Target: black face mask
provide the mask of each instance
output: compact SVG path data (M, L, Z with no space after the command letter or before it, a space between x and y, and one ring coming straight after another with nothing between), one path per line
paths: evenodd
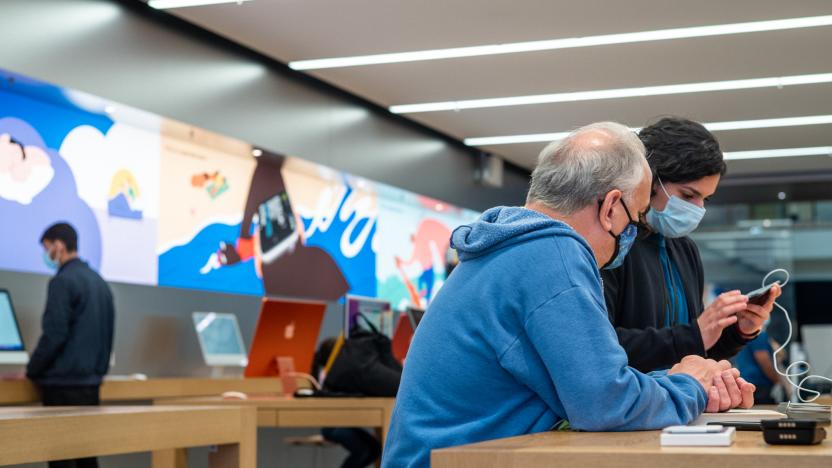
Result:
M622 232L617 235L610 231L607 232L615 239L615 247L612 255L608 261L601 267L602 270L618 268L622 264L638 235L638 222L632 218L624 200L620 199L622 205L628 218L629 222ZM603 200L599 200L599 212L603 202Z

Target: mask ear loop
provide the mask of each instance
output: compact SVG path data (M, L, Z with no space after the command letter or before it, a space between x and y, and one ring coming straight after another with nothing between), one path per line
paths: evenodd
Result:
M656 177L659 182L662 189L666 196L667 196L668 200L670 200L671 196L667 191L660 177L657 173Z
M795 361L786 367L785 372L780 370L778 366L778 354L782 352L790 343L793 335L793 327L787 310L775 301L774 305L783 312L785 318L788 326L788 336L784 343L777 349L773 353L773 364L776 372L785 378L792 387L797 390L797 396L800 401L804 403L811 403L818 399L821 395L821 392L803 387L804 383L810 379L818 379L832 382L832 379L824 376L811 374L811 367L809 363L805 361ZM762 286L767 288L771 283L767 281L773 274L781 273L785 275L785 280L779 285L782 287L789 283L790 275L787 270L781 268L773 270L766 275L762 282ZM812 395L808 400L801 395L801 390ZM799 379L802 378L798 383L794 383L791 378ZM796 367L804 367L804 370L792 369Z

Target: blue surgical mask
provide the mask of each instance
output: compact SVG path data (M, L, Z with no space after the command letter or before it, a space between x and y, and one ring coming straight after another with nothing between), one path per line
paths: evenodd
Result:
M638 234L638 228L636 223L632 218L622 198L621 202L630 222L620 234L616 235L609 231L610 235L616 239L616 247L610 260L601 268L605 270L609 270L617 268L621 266L635 241Z
M57 261L53 260L50 255L49 251L44 251L43 254L43 260L45 264L49 269L54 271L58 269L59 265Z
M648 224L657 232L668 238L677 238L687 236L696 229L706 213L705 209L689 202L683 200L676 196L671 196L666 190L660 178L659 182L662 189L669 199L663 211L652 209L646 215Z

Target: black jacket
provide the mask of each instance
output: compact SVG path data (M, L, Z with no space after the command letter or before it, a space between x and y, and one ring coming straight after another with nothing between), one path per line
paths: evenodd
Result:
M665 301L668 296L659 257L659 246L655 237L637 240L620 268L602 271L605 297L610 319L628 356L630 366L645 372L670 367L687 355L698 355L719 360L734 356L749 341L741 337L735 325L725 329L717 343L706 353L696 319L703 311L704 274L700 256L695 244L690 238L666 239L668 255L675 264L682 280L690 319L690 324L665 324Z
M113 296L107 283L83 261L75 259L63 264L49 283L46 307L42 320L42 335L30 359L27 369L27 376L36 383L47 386L66 386L99 385L108 371L113 341L114 325L114 309Z

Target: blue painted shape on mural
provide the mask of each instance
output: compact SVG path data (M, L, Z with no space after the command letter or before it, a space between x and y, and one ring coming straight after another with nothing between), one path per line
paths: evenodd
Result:
M117 195L108 201L108 214L111 216L129 219L140 220L143 218L143 212L140 210L136 210L132 209L124 193L118 193Z
M101 269L102 245L100 230L95 216L91 208L78 196L76 182L71 170L65 160L53 149L47 147L37 130L25 121L15 118L0 118L0 134L9 134L24 146L37 146L44 150L50 159L55 174L49 184L26 205L0 197L0 268L5 269L41 273L51 273L43 263L42 256L43 249L39 242L40 237L47 227L56 222L68 222L78 231L79 255L95 269ZM4 104L0 99L0 110Z
M46 146L57 150L69 132L78 126L89 125L106 134L114 123L109 117L82 109L66 97L65 93L61 88L7 72L0 71L0 77L5 78L0 83L0 117L15 117L27 122L37 130ZM10 85L7 79L14 76L14 84Z
M353 212L346 220L342 221L339 214L353 190L348 186L347 190L339 204L335 217L326 232L316 231L304 242L308 246L315 246L324 249L336 263L349 284L351 294L373 297L377 295L376 262L376 256L372 249L372 242L377 230L377 224L374 219L370 220L366 219L359 220L351 235L353 241L365 227L368 222L372 222L373 224L366 241L358 254L351 258L347 258L340 249L341 239L347 228L357 215ZM308 229L313 218L302 218L304 229Z
M158 284L162 286L254 295L264 295L262 280L256 275L254 258L232 265L223 266L203 274L199 272L206 264L212 253L217 252L221 241L234 246L240 232L241 224L231 225L216 223L204 228L187 244L171 248L159 256L159 271Z

